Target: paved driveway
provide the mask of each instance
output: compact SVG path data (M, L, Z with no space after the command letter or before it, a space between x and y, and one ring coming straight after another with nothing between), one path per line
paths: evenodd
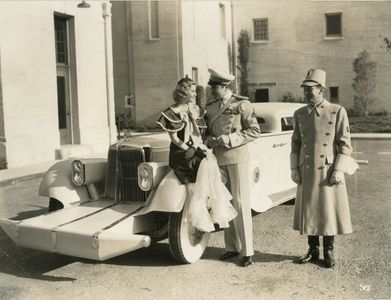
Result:
M124 299L260 299L377 298L391 298L391 219L391 141L354 141L355 158L369 161L369 165L361 165L361 169L353 176L347 178L354 234L336 237L336 254L337 264L334 270L324 269L321 264L295 265L290 260L306 252L306 239L292 230L293 205L282 205L254 218L254 245L256 250L254 258L256 264L247 269L239 267L236 260L222 263L216 258L224 252L222 231L213 235L206 253L200 261L191 265L179 265L171 258L167 241L163 241L148 248L129 253L102 263L15 247L2 230L0 230L0 299L105 299L109 298ZM35 180L0 188L0 216L25 218L46 211L47 200L36 196L39 180Z

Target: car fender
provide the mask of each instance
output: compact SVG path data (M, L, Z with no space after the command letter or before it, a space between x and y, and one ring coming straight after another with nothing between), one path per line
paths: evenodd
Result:
M253 210L259 213L264 212L271 208L273 205L271 198L265 193L266 187L265 187L260 183L258 184L253 186L253 187L250 191L250 198L251 206L252 210Z
M243 172L241 175L248 178L243 178L242 184L246 185L240 188L248 191L248 195L250 200L251 209L259 213L267 210L272 207L272 201L268 195L269 189L262 181L262 176L266 176L260 172L263 172L263 166L261 162L262 156L262 153L256 150L260 147L255 143L249 143L248 147L252 157L246 164L243 164L244 168Z
M145 214L152 211L169 212L179 212L182 210L187 196L186 185L182 184L171 169L167 174L162 180L158 186L156 190L152 191L148 201L150 204L143 209L137 214L140 215Z
M90 200L90 198L86 186L82 186L78 187L74 185L71 179L72 171L71 164L74 159L67 159L54 164L44 175L40 184L39 191L39 195L45 197L54 198L61 202L65 207L73 206Z

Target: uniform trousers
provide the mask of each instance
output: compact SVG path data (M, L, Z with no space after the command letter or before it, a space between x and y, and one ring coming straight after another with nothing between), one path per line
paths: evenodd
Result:
M236 164L220 166L223 176L226 176L227 187L230 191L233 197L232 204L238 214L236 218L229 222L230 226L224 230L224 234L225 246L227 251L238 252L243 256L250 256L254 255L253 242L253 233L252 222L251 205L249 191L249 168L247 163L240 164Z

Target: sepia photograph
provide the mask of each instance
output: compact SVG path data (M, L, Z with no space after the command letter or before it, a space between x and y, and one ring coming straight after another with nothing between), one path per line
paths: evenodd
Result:
M0 299L283 299L391 299L391 42L391 1L330 0L0 0Z

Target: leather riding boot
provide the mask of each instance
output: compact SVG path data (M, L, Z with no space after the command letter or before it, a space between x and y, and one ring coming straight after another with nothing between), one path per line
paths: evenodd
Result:
M323 241L324 263L326 268L330 268L334 267L335 263L335 261L333 252L334 246L334 236L325 236L323 237Z
M319 258L319 236L308 236L308 242L309 248L306 254L293 262L300 264L304 264L309 262L318 260Z

